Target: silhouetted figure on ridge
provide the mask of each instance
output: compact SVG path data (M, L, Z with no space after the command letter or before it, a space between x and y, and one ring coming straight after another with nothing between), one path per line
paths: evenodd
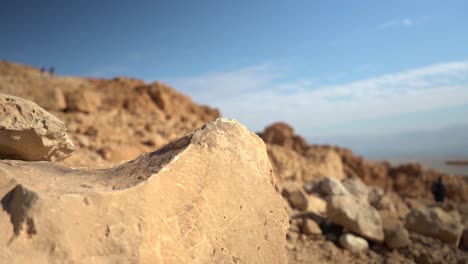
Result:
M54 67L50 67L49 72L49 74L53 76L54 74L55 76L55 71Z
M446 192L446 188L442 181L442 177L440 176L437 181L433 182L432 185L432 192L434 196L435 201L438 202L443 202L447 191Z
M45 67L41 67L40 70L41 75L42 75L46 72L46 68Z

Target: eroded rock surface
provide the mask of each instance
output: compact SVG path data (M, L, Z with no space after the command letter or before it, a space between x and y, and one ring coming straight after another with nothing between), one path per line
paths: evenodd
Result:
M345 228L370 240L378 242L382 242L384 238L382 223L379 213L369 204L360 200L352 195L349 194L345 195L338 195L332 196L328 199L327 210L327 217L334 223L342 226Z
M37 161L41 160L48 161L59 161L65 159L75 150L75 146L67 136L65 125L58 119L41 108L36 104L18 97L2 94L0 94L0 159L10 159L32 161Z
M165 146L157 151L143 155L132 161L118 166L105 169L73 169L55 163L45 162L0 161L0 196L3 208L0 212L0 255L5 263L286 263L285 242L288 220L283 201L274 188L274 181L264 144L261 139L236 122L219 119L198 130Z
M457 246L463 233L463 226L458 219L454 218L453 216L445 212L441 208L435 207L422 207L417 209L413 209L406 217L406 224L409 230L423 235L432 237L440 240L454 246Z

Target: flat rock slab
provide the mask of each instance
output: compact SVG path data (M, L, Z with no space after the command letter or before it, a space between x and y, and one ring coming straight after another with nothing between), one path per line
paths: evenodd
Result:
M66 158L75 150L75 146L68 137L66 133L66 127L61 121L34 103L15 96L0 94L0 159L6 159L32 161L60 161Z
M102 169L75 169L49 162L0 161L0 196L3 209L0 213L0 255L5 263L286 263L285 240L288 224L288 218L283 200L274 187L274 178L263 141L237 122L224 119L218 119L198 130L169 144L157 151L143 155L132 161L112 168Z

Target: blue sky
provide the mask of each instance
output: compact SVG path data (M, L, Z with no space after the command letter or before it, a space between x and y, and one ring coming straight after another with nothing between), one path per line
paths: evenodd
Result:
M0 3L0 58L38 66L54 66L59 74L102 77L131 76L149 81L161 80L188 94L198 102L218 107L226 117L235 118L244 123L252 130L260 130L271 122L282 120L292 124L298 132L309 138L317 136L389 134L421 130L434 130L468 123L468 1L202 1L101 1L7 1Z

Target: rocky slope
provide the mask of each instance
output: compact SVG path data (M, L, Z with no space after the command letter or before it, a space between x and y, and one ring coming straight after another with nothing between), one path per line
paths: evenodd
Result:
M310 145L286 123L277 123L268 127L259 135L264 141L276 180L276 187L288 205L290 227L287 237L288 261L294 263L467 263L468 231L468 183L466 178L456 177L425 169L416 163L393 167L385 162L373 162L363 159L349 150L335 146ZM218 117L220 112L207 106L197 105L184 95L159 82L148 84L141 81L127 78L117 78L110 80L52 76L42 74L34 68L0 61L0 92L22 97L34 101L64 122L77 150L64 163L75 167L86 166L114 166L134 158L143 152L150 152ZM431 182L441 176L448 187L448 200L442 205L434 205L430 191ZM414 222L434 227L442 232L426 233L414 227Z

